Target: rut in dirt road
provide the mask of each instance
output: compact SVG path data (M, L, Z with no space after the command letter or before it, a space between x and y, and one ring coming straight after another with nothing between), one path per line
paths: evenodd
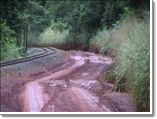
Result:
M16 94L11 94L14 98L14 100L8 101L4 98L3 106L4 104L4 110L7 111L6 105L10 104L10 110L29 112L103 112L126 111L136 111L135 104L131 96L125 93L120 93L112 92L112 87L113 89L114 84L109 83L104 80L104 72L109 70L109 69L113 63L112 59L109 57L92 53L79 51L71 51L67 52L63 51L59 51L59 53L55 55L56 60L54 62L51 60L48 61L48 58L46 58L41 61L43 64L38 72L45 72L41 74L36 71L32 70L32 73L35 72L34 74L40 74L38 75L29 74L26 78L28 81L23 82L23 86L16 89L17 90ZM19 102L17 107L11 104L15 102ZM33 65L37 63L36 61L33 61ZM6 93L4 91L4 96L5 98ZM11 92L14 91L13 87ZM7 70L10 71L9 67ZM3 88L7 91L8 89ZM45 64L44 62L45 59Z
M92 81L93 81L93 85L98 84L100 83L98 82L94 82L94 78L90 81L89 82L83 81L80 87L78 82L77 81L76 77L75 77L69 80L76 80L76 81L75 86L71 84L73 83L67 79L61 80L63 79L57 79L64 76L70 77L71 73L76 73L73 71L79 67L83 69L83 65L84 65L88 62L97 64L101 65L106 64L110 64L112 63L111 59L107 59L106 62L103 57L99 57L95 55L87 56L82 56L78 54L70 57L75 60L75 64L64 69L54 73L50 75L39 79L27 84L25 97L26 101L24 101L24 111L34 111L36 112L40 111L44 111L44 105L44 104L50 106L48 107L53 107L53 110L49 110L50 111L82 111L86 112L91 111L113 111L104 105L103 106L98 103L100 103L98 97L93 93L81 87L83 85L87 87L89 87L92 85ZM51 80L51 87L59 88L59 86L66 88L65 91L61 91L57 93L62 93L58 96L53 97L49 96L46 96L49 94L44 93L42 89L43 88L40 84L40 83ZM81 77L79 77L83 79L81 80L86 80L88 81L88 79L84 79L85 78L89 78L90 80L90 74L93 78L95 77L96 79L96 74L92 74L96 72L87 72L87 74L85 74ZM98 72L102 72L101 69L98 69L97 73ZM68 83L64 80L67 80L71 83L67 84ZM30 107L26 109L28 110L25 110L25 107ZM46 99L42 98L44 97L48 97ZM51 100L54 102L50 104ZM56 80L60 80L58 81L56 83ZM69 84L72 86L68 86ZM76 72L79 73L79 71ZM45 110L45 111L49 111L47 110ZM87 75L89 76L84 76ZM31 90L30 92L28 91ZM33 94L36 93L38 94Z
M81 60L75 63L75 64L60 71L54 73L50 75L36 80L27 84L26 87L24 94L25 95L24 100L25 100L24 103L24 110L22 111L40 111L41 109L44 105L44 96L42 88L39 83L40 81L44 81L54 78L60 77L66 75L74 70L74 68L75 68L84 64L84 62L85 61Z

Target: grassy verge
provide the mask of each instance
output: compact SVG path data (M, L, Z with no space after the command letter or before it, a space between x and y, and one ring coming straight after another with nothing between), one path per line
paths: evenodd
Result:
M96 35L97 36L94 36L90 45L90 50L92 51L96 51L96 50L100 53L102 53L110 55L114 57L115 57L115 65L112 70L106 73L104 78L110 81L115 82L115 91L126 92L127 92L131 93L134 97L137 104L138 111L149 111L150 106L149 108L150 101L149 97L150 93L150 83L149 85L150 79L150 48L149 43L150 45L149 32L149 23L138 19L132 13L131 17L127 16L117 23L113 29L108 30L104 28L102 31L98 31Z

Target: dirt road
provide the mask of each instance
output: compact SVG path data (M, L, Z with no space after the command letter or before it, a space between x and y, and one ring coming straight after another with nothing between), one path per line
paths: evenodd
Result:
M11 111L20 112L106 112L125 111L123 112L132 111L136 111L135 105L131 96L125 93L117 93L112 91L114 84L109 83L104 80L104 72L108 71L113 62L111 58L109 57L92 53L79 51L66 51L58 50L56 54L24 63L20 64L16 64L11 66L4 67L1 69L2 73L1 80L1 111L7 112Z

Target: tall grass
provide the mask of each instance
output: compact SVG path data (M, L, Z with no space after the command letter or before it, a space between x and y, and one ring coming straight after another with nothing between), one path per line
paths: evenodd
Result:
M105 28L101 31L98 31L96 35L91 39L90 46L90 51L97 52L102 52L100 53L104 52L101 50L104 48L108 48L111 42L111 31L110 31Z
M117 65L116 66L113 70L114 75L116 76L115 78L117 83L116 84L117 88L121 89L122 87L128 91L129 92L133 94L137 103L138 111L149 111L149 107L150 101L149 97L150 93L150 83L149 85L150 79L150 59L149 34L149 24L144 23L146 22L142 22L140 23L136 23L136 24L134 28L130 30L127 42L123 43L119 49L118 52L116 60Z
M137 20L134 16L133 13L130 13L130 14L126 16L121 18L121 20L117 21L117 22L112 29L108 29L104 28L103 30L98 31L96 35L92 38L90 45L91 46L90 49L91 51L98 50L99 53L103 53L107 51L108 53L108 55L110 55L114 57L117 55L117 52L121 45L122 44L127 41L129 33L129 32L133 27L134 29L135 23L136 25Z
M140 20L135 17L136 16L132 14L124 17L117 23L113 29L108 30L105 28L101 31L97 32L96 36L94 36L92 40L91 45L95 43L95 46L101 54L105 52L101 49L107 49L108 54L114 57L115 57L115 65L112 70L106 73L104 78L110 81L115 82L115 91L122 91L120 92L126 91L133 95L137 104L138 111L149 111L150 106L149 108L150 100L149 98L150 94L150 76L149 78L150 72L150 48L149 43L150 45L149 32L149 24L148 22L144 22L144 20Z

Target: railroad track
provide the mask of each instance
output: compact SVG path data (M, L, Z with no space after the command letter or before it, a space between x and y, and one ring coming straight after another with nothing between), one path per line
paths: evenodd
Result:
M53 54L57 53L56 52L56 50L54 48L50 47L46 48L42 48L44 52L43 52L39 54L27 57L26 57L19 59L10 61L2 62L0 63L0 67L2 67L15 64L20 63L26 62L32 60L46 56Z

